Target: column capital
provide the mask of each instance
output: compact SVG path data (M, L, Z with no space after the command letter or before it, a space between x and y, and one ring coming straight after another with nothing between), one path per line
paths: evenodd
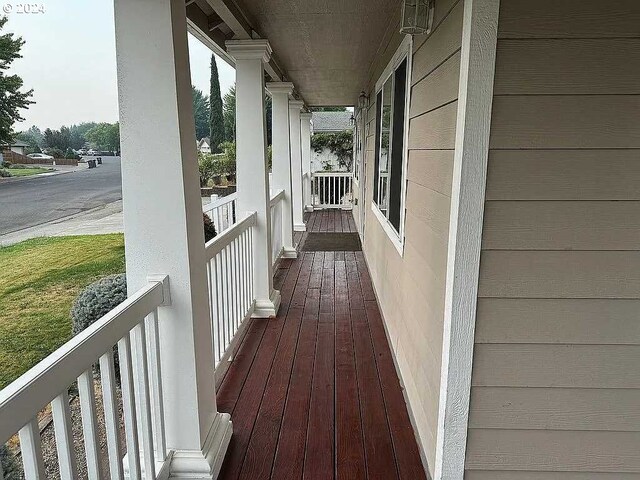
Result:
M311 120L312 116L312 112L301 112L300 116L301 120L307 120L307 121Z
M229 40L225 42L227 48L227 52L236 60L261 59L264 63L268 63L271 57L272 49L267 39L259 39L255 40L249 39L247 40Z
M295 111L301 111L304 106L304 102L300 100L292 100L289 102L289 106L290 110Z
M294 84L290 82L267 82L266 87L267 91L271 94L283 94L292 95L294 88Z

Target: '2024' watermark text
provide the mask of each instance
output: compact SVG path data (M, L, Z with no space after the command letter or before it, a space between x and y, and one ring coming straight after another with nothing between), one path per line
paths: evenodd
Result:
M44 3L13 3L7 2L2 5L2 10L4 14L43 14L47 11Z

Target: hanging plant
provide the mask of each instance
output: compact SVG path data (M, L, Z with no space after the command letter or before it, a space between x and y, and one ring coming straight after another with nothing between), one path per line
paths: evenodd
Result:
M349 171L351 171L353 159L353 132L350 130L346 130L336 133L317 133L311 136L311 146L316 153L322 153L323 149L327 149L336 156L340 167L344 167Z

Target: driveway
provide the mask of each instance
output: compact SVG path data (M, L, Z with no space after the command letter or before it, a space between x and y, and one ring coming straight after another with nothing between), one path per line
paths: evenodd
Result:
M38 178L37 176L19 181L4 184L0 183L0 235L31 227L96 208L122 199L120 157L103 157L103 164L94 169L87 169L59 175Z

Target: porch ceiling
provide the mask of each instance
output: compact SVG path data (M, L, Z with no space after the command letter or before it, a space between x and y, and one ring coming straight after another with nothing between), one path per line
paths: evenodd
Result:
M277 63L309 106L353 105L369 81L369 70L391 20L395 18L399 8L399 0L235 0L234 4L254 32L271 43ZM229 5L232 0L206 0L210 4L222 3ZM197 4L206 2L203 0L196 0Z

